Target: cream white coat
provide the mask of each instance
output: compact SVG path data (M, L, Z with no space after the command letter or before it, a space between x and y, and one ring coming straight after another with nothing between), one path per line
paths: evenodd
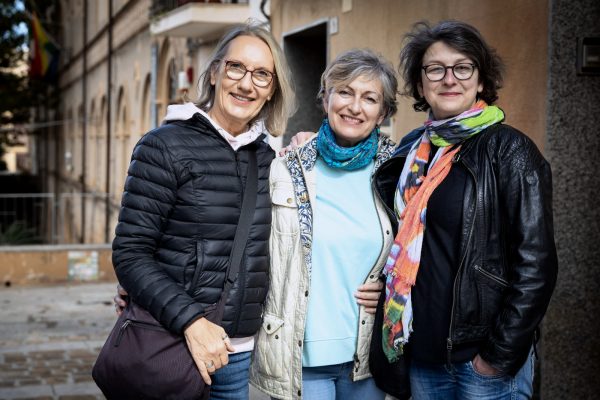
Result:
M315 139L284 157L273 160L270 175L270 191L272 202L272 226L270 242L271 267L270 272L270 287L265 305L262 328L258 332L250 375L251 383L259 389L277 399L300 399L302 392L302 354L307 306L310 293L310 257L312 234L312 212L309 205L315 203L316 175L314 164L316 157ZM359 306L358 337L354 358L353 381L370 377L368 358L371 334L373 327L373 315L365 312L364 307ZM375 193L374 200L381 224L383 244L378 260L365 277L365 282L377 282L393 241L392 227L383 205ZM381 138L376 166L391 156L394 146L389 139ZM328 305L322 304L322 311L327 312ZM292 164L298 168L289 168Z

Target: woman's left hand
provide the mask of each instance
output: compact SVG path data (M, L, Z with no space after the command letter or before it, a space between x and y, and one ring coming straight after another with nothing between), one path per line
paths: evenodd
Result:
M357 300L357 304L364 306L367 313L375 314L376 309L383 285L383 282L377 281L378 282L367 283L359 286L357 291L354 295Z
M492 366L477 354L472 362L474 371L481 375L490 376L495 376L500 375L500 371Z

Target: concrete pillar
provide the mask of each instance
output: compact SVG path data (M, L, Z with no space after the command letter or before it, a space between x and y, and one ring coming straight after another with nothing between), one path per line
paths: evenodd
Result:
M548 109L546 154L553 168L555 232L559 261L559 276L557 286L542 330L541 399L590 399L599 397L600 382L597 373L600 356L600 123L600 76L576 76L577 37L600 36L600 0L550 0Z

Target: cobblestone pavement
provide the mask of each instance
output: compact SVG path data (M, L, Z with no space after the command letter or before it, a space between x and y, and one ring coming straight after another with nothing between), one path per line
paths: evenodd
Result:
M91 378L91 368L102 345L113 325L116 318L111 299L115 292L116 283L83 283L38 287L2 288L0 292L0 399L75 400L105 399ZM269 398L251 389L250 400L264 400Z

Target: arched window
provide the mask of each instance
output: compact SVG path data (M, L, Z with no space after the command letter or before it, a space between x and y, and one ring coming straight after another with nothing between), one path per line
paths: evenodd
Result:
M75 139L73 155L74 177L78 182L83 172L83 162L84 158L83 149L83 131L85 122L84 119L84 113L83 104L78 105L77 117L75 127Z
M168 81L170 58L169 59L170 47L170 43L168 38L165 38L160 47L157 72L157 82L156 105L157 121L159 124L165 114L167 106L169 102L169 90Z
M141 109L141 122L140 126L141 130L140 135L141 136L149 130L151 126L151 106L152 108L151 99L151 95L150 91L151 79L150 74L148 74L144 82L142 94Z
M87 126L88 126L87 132L86 155L86 185L88 188L93 190L96 184L95 180L96 178L97 161L94 146L98 129L96 122L97 117L96 112L96 104L95 99L92 99L88 116Z
M179 103L178 92L178 81L177 70L175 60L171 59L169 63L167 79L168 97L168 103L170 104Z
M75 137L74 130L73 112L70 108L67 112L67 117L64 125L63 126L65 130L63 137L65 141L63 158L64 172L67 176L71 176L73 172L73 157Z
M95 145L94 147L96 167L96 177L95 175L96 189L103 193L106 189L106 123L107 103L106 96L103 95L100 102L100 106L97 120L95 122L97 129Z
M126 91L124 87L121 87L118 94L116 126L117 130L117 139L114 147L115 161L114 163L115 171L113 182L114 183L113 190L117 200L120 198L123 189L128 167L131 149L130 150L131 127L129 120Z

